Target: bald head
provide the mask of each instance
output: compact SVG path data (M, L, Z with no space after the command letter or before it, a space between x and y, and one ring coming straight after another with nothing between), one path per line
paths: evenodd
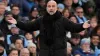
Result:
M56 5L57 5L56 1L52 0L50 0L50 2L49 0L47 4L48 4L51 3L49 4L54 3Z
M55 1L51 0L47 3L47 7L46 8L48 13L51 15L55 14L57 10L57 3Z
M29 50L27 48L23 48L22 50L21 48L20 55L21 56L30 56Z

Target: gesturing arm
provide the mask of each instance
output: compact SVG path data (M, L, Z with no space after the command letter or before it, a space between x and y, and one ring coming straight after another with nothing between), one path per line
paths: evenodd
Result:
M70 21L69 20L64 18L63 21L64 28L69 31L74 32L79 32L89 27L91 26L86 22L82 24L76 24Z
M38 19L34 21L30 22L32 21L28 22L25 22L17 21L13 18L9 19L8 18L8 22L14 24L16 24L17 27L21 29L29 32L32 31L39 30L40 26L40 19Z
M19 28L26 31L31 32L29 31L34 31L39 30L40 26L40 23L38 18L37 20L29 22L24 22L26 23L18 21L17 20L17 24L16 24L18 28Z

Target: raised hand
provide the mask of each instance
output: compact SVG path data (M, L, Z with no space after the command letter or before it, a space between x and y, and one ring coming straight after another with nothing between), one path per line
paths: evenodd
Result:
M17 21L12 17L6 21L10 22L9 23L13 24L17 24Z
M83 28L85 28L86 29L90 27L89 20L87 21L83 24Z

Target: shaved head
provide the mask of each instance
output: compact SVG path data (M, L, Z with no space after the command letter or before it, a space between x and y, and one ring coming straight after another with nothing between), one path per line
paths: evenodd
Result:
M57 3L55 1L51 0L49 2L48 0L47 7L46 8L48 13L51 15L55 14L57 10Z
M21 48L20 55L21 56L30 56L29 50L27 48L23 48L22 50Z
M57 5L56 1L52 0L48 1L47 5L53 3L57 6Z

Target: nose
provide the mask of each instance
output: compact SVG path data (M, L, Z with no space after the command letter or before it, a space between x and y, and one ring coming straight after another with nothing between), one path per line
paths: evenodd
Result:
M52 9L54 8L50 7L50 11L54 10Z

